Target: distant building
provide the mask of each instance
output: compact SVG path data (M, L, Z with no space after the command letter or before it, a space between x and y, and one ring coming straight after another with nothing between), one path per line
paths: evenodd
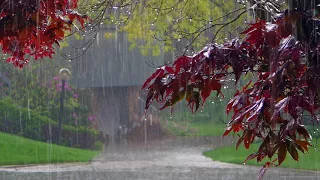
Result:
M141 87L143 83L156 69L145 62L150 61L159 65L163 64L164 60L164 56L153 57L149 56L143 56L138 49L129 50L129 45L125 32L118 32L114 38L105 39L104 34L115 30L105 29L100 30L95 41L85 54L71 62L72 66L72 78L71 82L87 96L92 98L88 102L90 105L91 112L97 116L99 122L97 126L100 131L112 137L116 137L120 132L125 133L141 122L144 110L144 103L143 94L141 94ZM78 43L77 41L71 41L71 43Z

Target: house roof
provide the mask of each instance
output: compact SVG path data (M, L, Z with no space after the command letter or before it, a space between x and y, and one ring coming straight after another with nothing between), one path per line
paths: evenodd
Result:
M72 77L71 81L75 86L79 88L102 87L125 86L141 86L146 79L155 71L155 68L150 66L147 62L151 61L155 64L161 65L164 61L164 57L163 55L155 57L153 56L146 56L142 55L139 49L134 47L133 51L129 49L129 44L125 32L117 32L115 38L105 38L103 34L115 30L104 28L99 31L95 41L86 51L83 55L71 62L72 66ZM85 37L84 40L71 40L71 44L82 44L86 39Z

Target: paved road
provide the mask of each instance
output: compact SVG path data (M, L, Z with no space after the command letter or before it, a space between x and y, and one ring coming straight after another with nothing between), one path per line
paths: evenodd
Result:
M129 144L124 143L110 146L98 157L93 160L93 162L85 164L84 163L52 165L43 165L39 166L0 168L0 179L3 180L129 180L133 179L146 180L200 180L213 179L230 180L239 179L237 180L256 179L260 168L251 166L237 165L212 161L212 160L201 155L203 151L226 144L230 144L232 140L228 139L223 141L219 138L178 138L151 142L146 145L140 143ZM301 180L306 179L311 180L320 179L320 172L302 171L278 168L270 168L263 179L288 180Z

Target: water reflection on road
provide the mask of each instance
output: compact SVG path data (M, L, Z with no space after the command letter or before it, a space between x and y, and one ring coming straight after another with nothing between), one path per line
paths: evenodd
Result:
M261 167L228 164L228 163L215 162L208 158L204 157L201 153L206 150L228 144L231 144L232 139L225 139L210 137L181 137L149 142L146 146L144 143L134 143L124 142L108 146L102 154L94 159L92 163L79 163L52 165L48 165L21 167L0 168L0 179L3 180L101 180L111 179L120 180L138 179L145 180L191 180L219 179L223 180L244 179L255 179ZM277 168L270 168L264 179L284 179L288 180L299 179L320 179L320 173Z

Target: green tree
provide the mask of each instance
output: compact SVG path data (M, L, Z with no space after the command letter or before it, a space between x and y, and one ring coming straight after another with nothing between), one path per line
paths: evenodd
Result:
M28 108L32 110L36 110L39 114L49 117L56 121L58 120L59 110L59 102L61 87L61 82L58 77L58 70L62 67L67 67L71 65L68 63L62 63L58 56L54 56L52 61L33 61L24 68L22 69L18 69L6 63L0 63L0 70L1 74L10 80L10 86L6 85L2 77L2 90L5 90L3 97L7 96L12 99L16 106L21 107ZM72 86L67 83L66 88L65 110L66 112L65 124L73 125L82 125L86 126L90 125L88 121L88 107L79 100L78 93Z
M147 0L134 1L132 0L100 1L96 0L86 1L80 1L78 10L82 13L86 13L94 20L90 22L89 30L95 29L102 24L107 27L114 28L118 31L122 31L127 32L127 38L131 44L131 48L138 47L144 55L151 54L156 56L162 53L170 52L191 53L196 50L200 49L202 45L211 41L213 37L213 31L218 29L226 21L230 21L233 17L228 15L222 16L232 10L239 11L245 9L242 5L235 2L222 0L218 1L206 0ZM246 17L241 17L224 29L224 34L214 39L223 39L232 36L240 30ZM106 33L104 37L108 38L115 37L115 34L110 33Z

